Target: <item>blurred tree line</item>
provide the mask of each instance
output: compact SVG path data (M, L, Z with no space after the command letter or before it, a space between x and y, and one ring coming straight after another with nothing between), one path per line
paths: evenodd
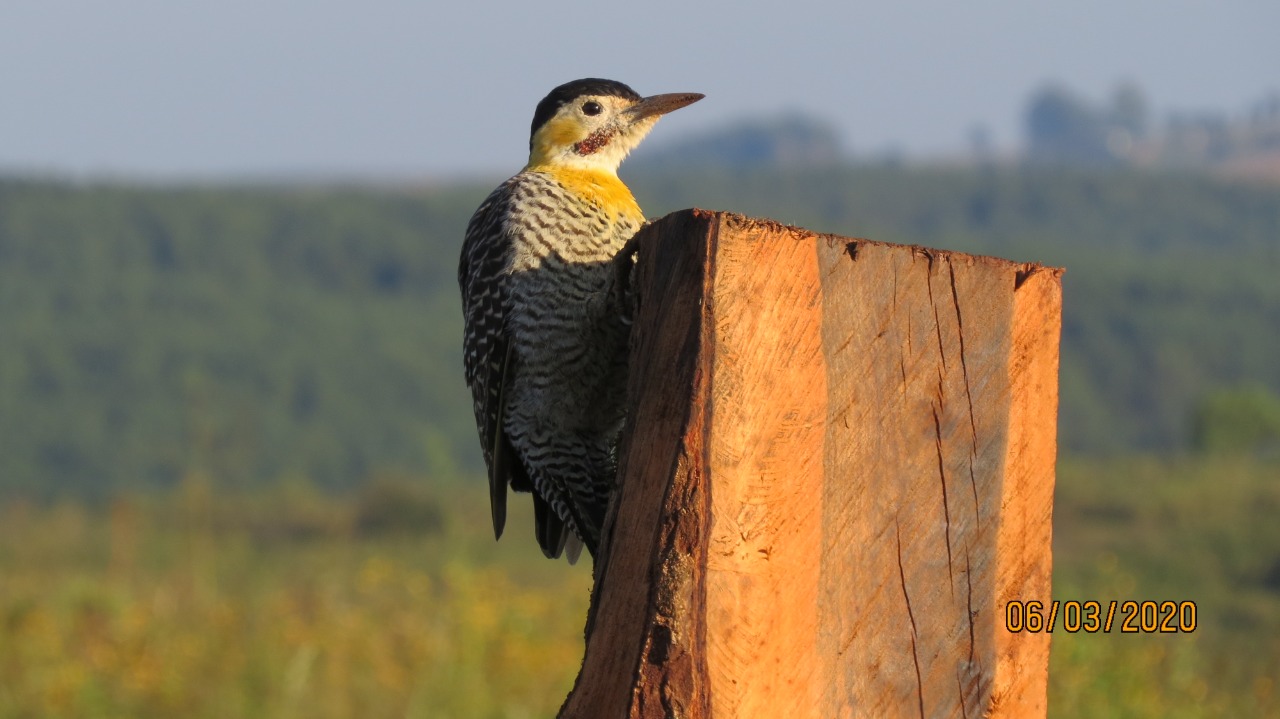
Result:
M98 495L123 486L166 486L196 470L229 485L303 477L329 488L356 485L386 469L438 476L475 473L480 467L468 394L462 382L456 261L466 220L492 184L407 190L259 187L175 189L0 180L0 488L38 494L65 491ZM1064 451L1091 453L1273 447L1280 361L1280 190L1192 176L1076 171L826 166L622 171L651 217L694 204L770 217L824 231L1066 265L1060 436ZM1247 384L1248 401L1229 393Z
M844 165L807 169L694 170L634 177L640 203L653 217L690 205L741 212L842 235L952 249L1066 267L1062 340L1060 446L1070 453L1171 452L1218 445L1201 441L1193 423L1233 424L1236 414L1207 411L1212 394L1245 385L1263 402L1280 394L1280 228L1280 187L1223 182L1204 175L1138 172L1111 168L986 167L950 169Z
M1256 102L1248 112L1236 118L1219 112L1174 112L1161 125L1155 122L1144 92L1134 83L1122 83L1115 88L1108 102L1097 104L1060 84L1050 82L1031 94L1024 117L1027 143L1026 158L1032 163L1086 166L1128 166L1182 168L1205 168L1246 161L1275 166L1280 149L1280 93L1273 93ZM1273 168L1269 176L1277 177Z
M471 463L474 428L466 420L471 405L460 379L460 313L455 277L458 236L476 198L474 193L431 192L424 195L335 190L199 189L171 190L9 181L0 184L0 486L43 492L57 489L98 494L123 484L167 485L196 470L232 484L300 476L325 486L353 485L382 467L453 473L456 458Z
M691 168L714 166L738 170L757 167L791 168L837 165L844 152L838 130L830 124L804 114L790 113L772 118L746 119L659 145L629 161L628 167L639 172L676 171Z
M1147 102L1141 90L1132 84L1123 84L1116 89L1109 105L1099 108L1078 97L1068 89L1059 85L1048 85L1036 92L1030 100L1025 117L1029 159L1039 162L1105 165L1124 161L1135 142L1147 137L1149 120Z

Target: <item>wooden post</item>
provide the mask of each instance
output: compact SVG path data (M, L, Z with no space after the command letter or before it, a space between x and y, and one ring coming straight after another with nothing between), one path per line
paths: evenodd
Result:
M1055 463L1061 270L951 252L823 235L730 214L691 210L667 216L640 232L637 286L641 299L633 336L629 434L622 449L621 486L597 566L584 665L560 716L577 719L649 718L1044 717L1049 635L1007 632L1003 614L1008 601L1050 599L1050 524Z

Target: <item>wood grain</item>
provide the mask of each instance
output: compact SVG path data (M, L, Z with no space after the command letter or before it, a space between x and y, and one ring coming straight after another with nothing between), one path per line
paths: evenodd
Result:
M561 717L743 717L1044 716L1048 635L1009 634L1002 624L1007 600L1048 599L1056 427L1060 270L934 250L823 235L724 213L689 210L668 216L641 231L637 286L641 299L633 337L629 397L632 421L623 447L620 496L611 509L588 623L585 662Z

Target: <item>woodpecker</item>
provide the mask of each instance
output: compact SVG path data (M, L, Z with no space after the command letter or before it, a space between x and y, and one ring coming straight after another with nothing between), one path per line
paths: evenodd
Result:
M477 209L466 230L458 273L464 316L464 363L489 481L494 537L501 538L506 519L507 488L533 494L536 539L546 557L577 559L584 544L594 557L607 505L615 484L618 439L623 426L629 317L625 285L633 259L621 251L645 220L631 192L616 175L619 164L652 128L660 116L701 99L702 94L682 93L643 97L621 82L588 77L558 86L538 103L532 120L529 159L524 169L494 190Z

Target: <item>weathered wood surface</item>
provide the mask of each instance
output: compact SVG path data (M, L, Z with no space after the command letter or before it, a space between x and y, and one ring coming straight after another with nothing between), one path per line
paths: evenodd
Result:
M560 716L587 719L622 717L1032 717L1045 715L1049 637L1044 634L1009 634L1002 619L1006 601L1049 598L1051 516L1056 440L1060 270L950 252L822 235L729 214L693 210L674 213L642 231L637 286L642 298L632 346L631 433L623 445L621 497L614 504L597 572L583 668Z

